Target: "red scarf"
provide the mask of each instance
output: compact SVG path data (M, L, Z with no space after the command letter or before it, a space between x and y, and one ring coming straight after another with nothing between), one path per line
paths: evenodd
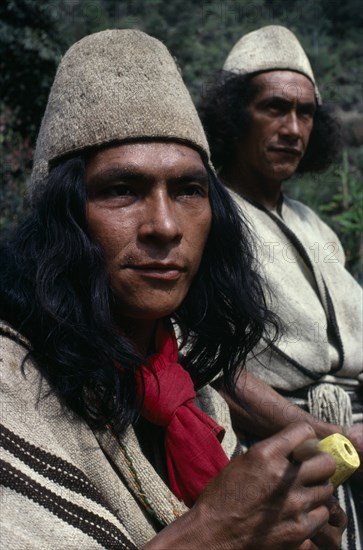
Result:
M192 379L186 370L177 362L178 358L177 343L171 323L167 329L161 320L157 328L155 342L158 352L150 356L149 363L152 370L144 365L141 369L145 388L144 400L141 415L153 424L165 427L165 440L166 460L170 486L173 493L187 505L192 506L206 485L229 461L220 443L225 431L211 418L195 406L193 402L196 396ZM141 398L143 385L140 376L138 376L138 393Z

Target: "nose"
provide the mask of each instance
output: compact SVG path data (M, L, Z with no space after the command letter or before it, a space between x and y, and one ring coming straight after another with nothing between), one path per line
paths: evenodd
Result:
M295 141L301 137L300 127L299 122L297 115L295 111L291 111L284 116L283 122L280 129L280 134L285 138Z
M175 201L168 194L166 190L159 190L145 201L143 219L139 229L139 236L140 240L157 240L161 242L176 242L181 239L182 233L179 217L177 215Z

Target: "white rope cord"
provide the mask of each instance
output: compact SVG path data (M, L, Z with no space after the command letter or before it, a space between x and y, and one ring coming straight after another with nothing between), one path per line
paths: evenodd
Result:
M310 387L308 391L308 402L309 412L315 417L326 422L343 426L351 426L353 422L352 417L352 409L350 397L347 392L337 385L325 383Z

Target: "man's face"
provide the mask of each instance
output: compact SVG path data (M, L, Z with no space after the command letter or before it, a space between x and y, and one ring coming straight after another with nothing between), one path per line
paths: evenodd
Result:
M239 144L237 153L247 175L272 181L280 182L292 176L296 170L306 150L313 125L313 120L315 109L315 97L313 85L308 78L296 72L275 70L257 75L252 81L258 86L257 94L250 103L248 109L251 119L249 132L245 140Z
M199 153L190 147L172 142L140 142L109 147L95 153L86 164L85 181L88 195L87 206L87 218L91 234L100 245L105 256L110 284L117 301L118 315L125 318L153 320L169 315L181 304L199 267L211 223L211 210L208 194L208 175Z

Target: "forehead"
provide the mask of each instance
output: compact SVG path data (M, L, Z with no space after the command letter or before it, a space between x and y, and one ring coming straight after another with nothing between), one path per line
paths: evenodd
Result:
M278 70L261 73L257 75L253 78L253 82L257 87L257 92L254 100L257 101L271 97L278 97L288 101L306 103L315 103L315 96L314 87L310 79L303 75L293 71Z
M176 142L165 142L159 141L141 142L142 141L108 146L92 153L87 160L86 173L101 171L113 165L132 168L145 172L155 173L156 174L177 172L184 169L197 169L201 171L205 170L204 164L200 154L196 150L189 146Z

